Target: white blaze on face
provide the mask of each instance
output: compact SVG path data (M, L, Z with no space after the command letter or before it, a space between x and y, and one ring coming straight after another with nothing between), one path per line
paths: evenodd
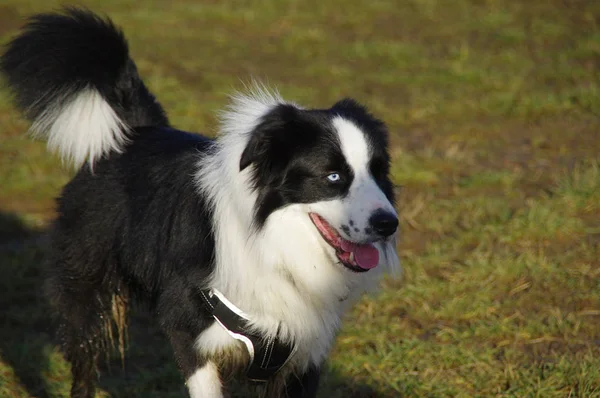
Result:
M364 132L360 128L350 121L338 116L333 119L332 123L338 136L342 152L353 173L353 179L348 194L345 198L318 203L314 207L317 212L328 220L341 234L345 234L347 239L358 242L373 240L373 236L370 232L369 218L376 210L382 210L393 214L397 214L392 205L374 179L370 171L370 163L372 151Z

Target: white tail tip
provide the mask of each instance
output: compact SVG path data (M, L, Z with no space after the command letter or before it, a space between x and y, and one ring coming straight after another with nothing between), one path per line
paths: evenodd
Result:
M59 107L49 108L33 123L31 130L34 136L47 138L49 150L58 153L64 161L79 168L87 161L92 168L95 161L111 152L121 153L128 139L126 133L128 129L126 125L119 117L107 101L94 88L87 88L75 94L67 104Z

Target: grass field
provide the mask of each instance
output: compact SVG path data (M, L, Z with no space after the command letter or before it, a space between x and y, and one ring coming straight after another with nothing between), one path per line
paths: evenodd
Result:
M227 102L227 95L253 76L279 88L284 97L305 105L324 108L344 96L354 96L387 122L392 133L394 182L399 185L402 232L399 247L405 272L402 281L386 281L379 295L364 298L349 316L333 350L321 388L321 397L586 397L600 396L600 2L595 0L529 0L263 1L171 1L87 0L80 3L112 17L124 30L142 75L168 111L174 126L213 135L217 129L216 114ZM69 369L54 341L50 312L40 292L45 227L54 215L53 199L71 174L41 144L26 137L27 124L10 105L8 93L0 92L0 397L63 397L69 389ZM133 318L124 372L117 358L101 375L101 397L184 397L186 391L165 342L141 310ZM56 8L58 0L1 0L0 5L0 42L7 43L29 14Z

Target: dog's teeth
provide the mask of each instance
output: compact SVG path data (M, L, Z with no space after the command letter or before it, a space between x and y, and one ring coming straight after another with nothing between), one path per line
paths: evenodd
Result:
M352 263L356 262L354 260L354 252L351 252L349 257L349 261Z

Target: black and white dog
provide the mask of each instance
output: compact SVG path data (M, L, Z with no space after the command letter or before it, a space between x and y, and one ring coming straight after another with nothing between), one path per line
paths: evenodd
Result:
M362 292L375 285L383 271L399 270L395 239L398 222L389 174L388 138L385 126L354 100L344 99L328 109L305 109L259 87L235 96L229 108L223 113L219 137L213 140L171 128L164 111L139 77L122 33L110 22L84 10L68 9L64 13L35 15L21 34L10 43L1 59L1 68L21 110L32 122L32 133L48 140L48 146L79 169L58 200L58 216L53 230L49 264L48 290L61 320L60 336L73 373L72 397L93 397L95 389L97 359L115 332L122 338L126 307L131 300L148 303L157 322L170 341L192 397L222 397L222 380L237 372L260 383L265 396L315 396L321 368L332 345L345 311Z

